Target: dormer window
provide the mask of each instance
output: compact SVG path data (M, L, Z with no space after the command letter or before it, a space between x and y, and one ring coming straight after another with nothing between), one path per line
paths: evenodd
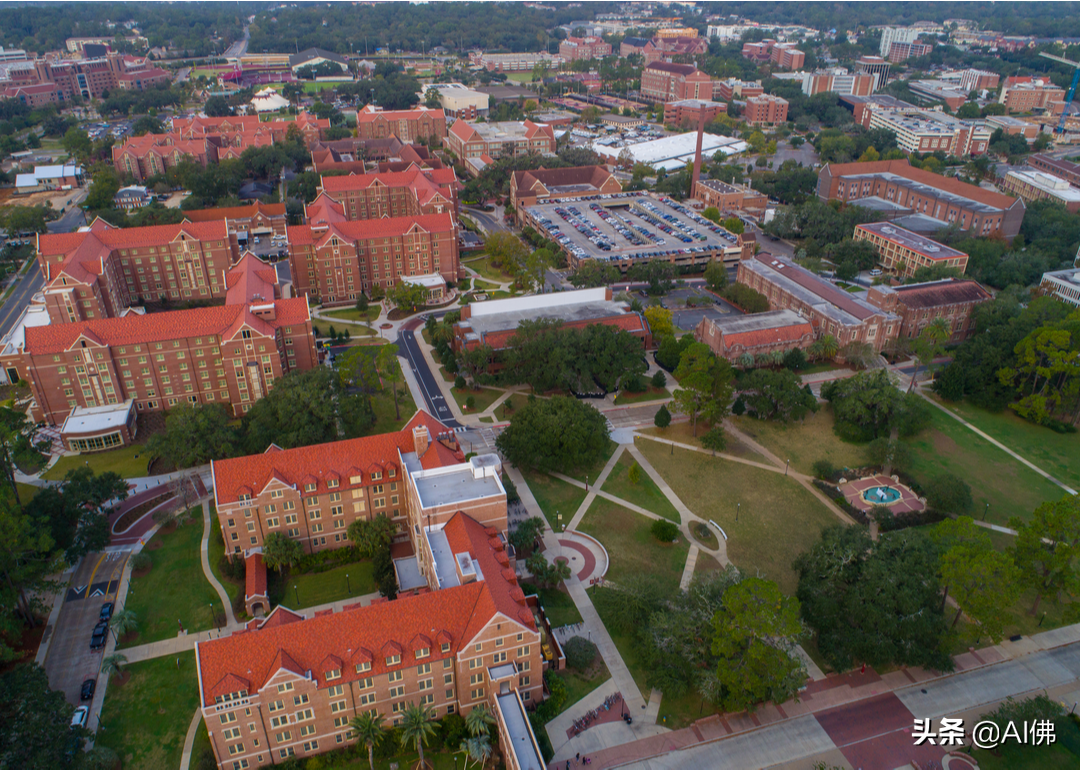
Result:
M401 655L392 655L386 657L386 666L392 666L399 665L401 661Z
M310 483L306 484L304 488L306 492L312 492L316 491L317 485L316 483Z
M329 479L327 482L327 486L330 488L337 488L339 485L339 481L336 479Z
M429 657L430 653L430 648L425 647L420 649L415 652L415 657L418 659Z
M355 665L355 669L357 673L362 673L369 672L373 665L369 662L362 662Z
M334 669L336 670L326 671L325 676L326 680L335 680L341 678L341 669Z

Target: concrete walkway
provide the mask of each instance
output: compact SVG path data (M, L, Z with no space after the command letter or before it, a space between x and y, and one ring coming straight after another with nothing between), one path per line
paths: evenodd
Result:
M1076 495L1077 491L1068 486L1056 478L970 423L923 392L922 388L917 388L916 392L930 404L957 421L979 436L1008 454L1015 459L1049 481L1058 486L1069 494Z
M690 583L693 577L699 553L699 549L697 545L691 544L688 552L683 574L680 581L680 590L685 591L689 588Z
M208 498L199 503L203 513L204 530L200 546L201 564L204 575L218 595L224 609L228 626L237 625L237 620L234 614L231 600L224 588L214 574L209 563L208 551L209 539L212 531L210 513L210 499Z
M194 741L199 727L202 723L202 715L201 708L197 708L194 714L186 735L179 770L189 770L191 761Z
M622 455L623 447L618 445L599 475L591 485L579 483L575 485L587 488L587 495L577 510L571 518L567 528L575 530L595 499L597 492L602 486ZM560 473L558 477L565 481L573 482L574 480Z

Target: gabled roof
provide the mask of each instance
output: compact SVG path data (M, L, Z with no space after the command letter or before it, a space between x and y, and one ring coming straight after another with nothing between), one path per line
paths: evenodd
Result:
M341 661L341 678L332 681L343 684L417 664L410 654L416 639L425 637L439 642L430 646L430 662L452 657L499 615L533 632L537 628L514 576L502 573L506 553L497 537L494 543L490 531L460 511L451 518L444 529L453 553L467 553L478 563L484 579L432 592L427 592L297 621L293 612L277 624L270 621L284 608L278 607L265 622L229 636L197 643L197 657L204 706L213 705L216 698L239 689L258 692L281 669L303 676L310 675L324 686L324 665ZM387 650L402 656L399 665L387 666ZM371 669L358 674L354 666L361 661L371 663ZM450 643L450 652L442 652L442 643ZM237 687L238 681L250 682L246 688Z
M302 66L306 62L316 59L323 59L347 66L347 62L345 58L335 53L320 48L312 47L289 57L289 63L290 67Z
M925 185L1000 209L1007 209L1018 203L1023 207L1023 200L964 182L956 178L943 176L911 166L905 158L901 160L876 161L861 163L831 163L824 166L820 173L824 174L827 170L832 178L890 173Z
M992 295L977 282L973 280L946 279L941 281L898 286L891 289L898 295L899 302L911 309L928 308L957 304L984 302L992 299Z

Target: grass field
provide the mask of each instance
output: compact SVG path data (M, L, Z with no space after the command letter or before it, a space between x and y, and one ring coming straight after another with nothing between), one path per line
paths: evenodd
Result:
M520 393L514 393L494 410L494 414L499 422L510 420L514 412L518 411L528 403L528 396ZM509 402L510 409L506 409Z
M244 591L244 587L241 583L232 581L223 576L218 566L225 553L225 546L223 541L219 522L212 503L210 507L211 530L208 542L208 559L211 571L224 588L229 597L233 600Z
M611 591L613 589L593 587L587 590L601 619L604 623L625 664L642 693L649 693L650 689L647 684L647 672L630 634L616 629L615 625L607 615L607 602L597 600L600 595Z
M1059 499L1065 495L1064 491L939 410L933 408L930 428L911 441L913 452L912 476L922 483L941 473L948 472L965 479L972 489L974 504L973 515L981 519L985 513L988 522L1006 525L1011 516L1027 518L1041 502ZM1058 435L1046 430L1047 437Z
M324 90L332 90L340 83L328 82L305 82L303 91L306 93L317 93Z
M824 405L817 413L807 416L802 422L784 423L760 420L745 416L730 418L733 425L779 457L782 461L790 459L792 468L806 474L812 474L812 464L818 460L828 460L838 467L855 467L864 463L865 446L844 442L833 433L833 415L830 407Z
M373 568L370 559L330 569L319 573L307 573L288 576L282 603L291 608L300 609L325 604L363 595L377 591L378 587L373 575Z
M543 512L551 528L555 531L560 531L557 514L561 512L563 524L568 524L586 497L586 491L559 479L531 469L522 469L522 474Z
M700 436L704 431L699 428L699 437L693 437L691 427L688 422L674 423L663 429L654 427L638 430L639 433L689 445L701 447ZM763 463L769 462L766 458L728 432L727 443L724 453Z
M199 691L194 651L130 664L127 668L131 677L121 686L115 678L109 684L102 709L97 741L117 751L126 770L154 770L178 767L188 727L198 707Z
M160 530L150 541L145 551L152 558L153 566L146 576L132 578L124 608L135 613L139 627L138 633L130 643L117 645L122 647L138 645L173 637L178 633L178 618L189 633L212 628L210 604L220 605L220 599L202 573L200 551L203 528L201 517L164 535ZM155 542L162 544L159 548L152 548ZM216 607L215 612L220 614L221 607Z
M482 413L502 395L504 391L484 387L477 391L467 387L463 389L451 388L451 393L463 414L475 414ZM474 401L474 408L466 409L466 400L471 396Z
M350 321L359 322L370 323L379 317L380 309L378 305L371 305L366 311L362 312L353 307L326 311L323 311L323 315Z
M623 392L615 400L616 405L627 405L660 400L669 398L671 394L666 388L657 388L650 385L644 392L638 393Z
M1065 717L1054 720L1055 744L1038 746L1009 743L998 751L975 749L973 755L981 770L1042 770L1046 768L1053 768L1060 770L1080 768L1080 729L1072 719Z
M617 584L637 575L650 573L673 591L678 590L689 547L687 541L681 534L675 543L659 543L649 531L653 521L601 498L596 498L579 525L580 531L595 537L603 543L609 554L610 564L606 578Z
M635 485L629 481L629 469L636 464L633 458L628 452L624 452L604 483L602 490L677 523L681 521L679 513L664 495L656 484L643 469L640 469L640 480Z
M539 598L540 602L544 609L549 622L553 628L582 622L582 618L569 594L559 589L541 588L529 583L523 583L521 587L527 596L535 593Z
M779 474L687 450L677 449L670 455L667 447L648 441L640 441L638 447L688 508L702 518L717 522L728 533L727 552L732 562L742 570L777 582L785 593L793 594L798 579L790 566L795 557L815 543L821 530L840 521L803 487Z
M371 398L372 406L376 416L376 422L370 433L379 434L397 431L401 429L417 410L409 389L404 382L397 382L397 399L400 412L400 420L396 415L393 395L388 389L374 394Z
M597 657L598 665L594 665L590 670L587 675L569 667L554 673L556 677L562 679L567 688L568 696L560 713L570 709L579 701L611 678L610 673L599 655Z
M513 276L503 271L492 264L490 256L486 255L461 261L462 266L470 268L478 273L480 277L499 283L503 283L513 280Z
M86 465L97 474L112 471L125 478L147 477L147 464L150 458L144 444L135 444L112 450L74 455L65 455L53 467L43 474L42 478L49 480L62 480L68 471Z
M944 405L987 434L1051 475L1075 489L1080 489L1080 463L1075 462L1080 453L1080 434L1059 434L1049 429L1025 421L1010 410L994 413L964 403L956 404L949 403Z

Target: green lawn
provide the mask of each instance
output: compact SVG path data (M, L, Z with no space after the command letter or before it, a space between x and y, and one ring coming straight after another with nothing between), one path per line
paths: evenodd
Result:
M833 417L831 408L825 405L816 413L808 416L801 422L784 423L773 421L764 421L745 416L731 418L733 425L779 457L781 461L790 459L792 468L806 474L812 474L812 464L818 460L828 460L838 467L858 467L864 462L866 451L864 446L843 441L833 432Z
M219 569L219 564L225 553L225 547L221 533L220 524L215 512L214 506L210 504L211 531L208 542L208 559L212 573L223 587L231 600L235 601L238 596L244 592L245 587L242 583L233 581L224 576Z
M1080 434L1061 434L1026 421L1007 409L999 413L993 413L965 403L956 404L948 403L946 407L1032 463L1074 489L1080 489L1080 463L1075 462L1080 453Z
M118 646L122 647L139 645L176 636L178 618L189 633L212 628L210 604L220 605L220 599L202 573L200 550L203 527L200 517L166 534L160 531L150 540L145 551L152 558L153 566L148 575L132 578L124 608L135 612L140 629L133 641ZM161 547L150 549L155 543L160 543ZM219 605L214 612L222 614Z
M397 399L399 412L395 410L394 397L388 389L376 393L371 396L371 402L376 418L376 423L370 431L371 434L381 434L401 430L407 422L416 413L416 407L409 389L404 382L397 382ZM400 412L400 419L396 416Z
M531 83L534 79L533 73L531 72L517 72L507 73L507 79L510 81L520 83Z
M501 284L514 279L512 275L491 264L491 257L486 255L461 261L462 266L473 269L481 277Z
M305 82L304 87L304 93L316 93L323 90L332 90L340 83L330 82Z
M495 409L494 413L498 421L509 421L514 413L524 407L528 402L528 396L520 393L514 393ZM506 409L509 402L511 409Z
M620 655L642 693L649 693L650 689L647 684L647 672L630 633L619 631L607 615L607 602L597 601L597 596L613 589L594 587L587 590L601 619L604 623Z
M596 498L582 520L579 529L601 541L608 552L610 564L606 578L617 584L639 574L651 574L674 591L678 589L686 561L689 545L681 534L675 543L659 543L649 531L653 521L601 498Z
M115 678L109 684L102 709L97 742L116 750L126 770L176 768L179 764L187 731L199 704L199 691L194 652L190 652L129 664L130 679L121 686Z
M974 504L973 515L981 519L985 513L988 522L1006 525L1011 516L1027 518L1041 502L1060 499L1066 494L1062 489L1039 475L952 418L933 408L930 428L911 441L913 452L912 476L922 483L945 471L965 479L972 489ZM1047 440L1056 434L1046 430Z
M586 482L595 481L600 475L603 469L615 451L619 447L616 442L609 440L608 445L601 456L594 463L578 468L573 471L567 473L566 475L579 481Z
M701 447L700 436L706 431L699 426L699 437L694 437L689 422L674 423L663 429L654 427L650 428L640 429L639 433L681 443L688 445ZM769 463L768 459L751 448L729 432L727 436L727 444L723 453L762 463Z
M353 307L334 310L323 311L323 315L350 321L359 322L370 323L379 317L380 309L378 305L370 305L366 312L362 312Z
M1050 767L1059 770L1080 768L1080 729L1072 719L1065 717L1054 720L1056 743L1040 746L1032 746L1009 743L996 752L978 749L974 750L973 756L982 770L1043 770Z
M474 288L478 291L485 291L489 292L494 291L500 288L500 284L490 281L481 280L478 278L473 281Z
M477 414L483 412L491 406L505 391L485 387L477 390L467 387L463 389L451 388L451 393L463 414ZM466 400L471 396L474 401L474 407L470 409L465 408Z
M615 399L615 404L621 406L666 399L670 397L671 395L667 388L657 388L650 385L644 392L638 393L621 392L619 396Z
M194 741L193 741L190 767L195 768L201 767L200 762L200 758L205 754L210 757L206 764L213 762L213 751L210 743L205 720L203 720L197 729Z
M562 680L567 688L568 695L563 707L559 713L564 712L572 707L589 694L609 680L611 676L601 656L598 655L599 665L594 665L590 671L591 677L581 673L574 669L566 668L552 674Z
M633 458L628 452L624 452L604 483L602 490L647 510L654 512L676 523L680 523L681 518L678 512L645 471L639 468L641 478L636 485L629 481L629 469L636 464Z
M290 574L285 584L285 592L281 603L288 607L299 609L325 604L363 595L377 591L378 587L373 575L373 567L369 559L359 562L341 566L319 573ZM348 589L351 584L351 593Z
M582 622L582 618L569 594L559 589L543 588L527 583L522 583L522 589L528 595L536 593L538 597L550 624L554 628Z
M97 474L113 471L125 478L147 477L147 465L150 457L144 444L135 444L112 450L74 455L62 456L53 467L43 474L42 478L49 480L62 480L69 470L87 465Z
M568 524L588 494L582 489L547 474L528 469L521 469L522 475L541 508L551 528L555 531L560 531L557 514L561 512L563 524Z
M808 491L793 480L776 473L713 457L695 451L676 449L672 455L668 448L650 441L641 441L638 447L688 508L702 518L717 522L728 534L727 553L731 561L742 570L777 582L785 593L793 594L798 580L790 565L796 556L814 544L823 528L839 522L837 518Z

